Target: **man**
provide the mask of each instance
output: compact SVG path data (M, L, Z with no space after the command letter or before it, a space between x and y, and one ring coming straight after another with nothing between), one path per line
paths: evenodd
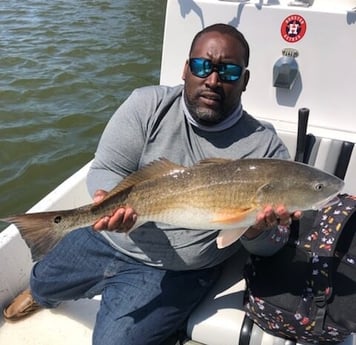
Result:
M29 301L27 305L53 308L63 301L102 294L102 300L93 335L93 344L122 345L162 344L166 339L180 328L191 312L218 278L223 262L243 246L249 251L263 255L270 255L280 249L288 236L288 231L281 232L282 240L278 242L272 240L279 231L277 224L284 226L289 224L290 216L287 210L282 206L275 210L267 206L258 216L254 225L249 228L240 240L225 248L218 250L215 240L219 231L190 231L186 229L168 229L162 224L146 223L128 235L119 232L132 227L136 219L135 211L130 208L119 208L113 215L102 218L91 228L78 229L69 234L41 261L34 266L31 277L31 292L19 297L3 313L10 320L26 314L19 306L26 297ZM217 24L206 28L195 36L183 72L184 86L169 87L155 86L138 89L124 102L109 121L98 146L94 161L87 177L88 188L95 201L99 201L110 190L126 176L156 159L164 157L176 163L190 166L204 158L217 157L235 159L249 157L266 157L289 158L287 149L273 131L243 111L240 99L249 79L249 46L242 34L233 27L223 24Z

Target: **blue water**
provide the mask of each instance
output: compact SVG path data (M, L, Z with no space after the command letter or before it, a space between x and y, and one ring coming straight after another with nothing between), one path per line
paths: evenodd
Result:
M158 83L165 8L165 0L119 1L66 0L60 1L12 0L0 2L0 203L0 216L25 211L56 186L93 157L98 140L106 122L115 110L135 87Z

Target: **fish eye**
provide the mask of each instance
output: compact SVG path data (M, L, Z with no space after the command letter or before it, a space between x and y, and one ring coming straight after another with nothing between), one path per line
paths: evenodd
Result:
M56 216L54 219L54 223L58 224L59 223L61 222L62 218L61 216Z
M319 191L323 189L324 185L322 183L318 183L314 185L314 189L317 191Z

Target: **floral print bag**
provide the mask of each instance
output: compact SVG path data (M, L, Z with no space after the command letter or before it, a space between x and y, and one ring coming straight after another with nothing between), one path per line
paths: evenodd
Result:
M270 257L252 256L245 269L245 276L247 287L245 295L245 309L248 317L268 333L304 344L336 344L343 341L349 334L356 331L356 235L356 196L344 194L338 196L340 201L319 211L306 211L300 221L292 223L289 242L277 253Z

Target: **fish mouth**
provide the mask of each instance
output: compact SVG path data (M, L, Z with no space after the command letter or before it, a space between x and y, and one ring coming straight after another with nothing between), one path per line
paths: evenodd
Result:
M336 193L325 200L322 201L314 205L312 209L315 210L320 210L320 209L332 206L336 204L340 201L340 198L338 197L339 193L338 192Z

